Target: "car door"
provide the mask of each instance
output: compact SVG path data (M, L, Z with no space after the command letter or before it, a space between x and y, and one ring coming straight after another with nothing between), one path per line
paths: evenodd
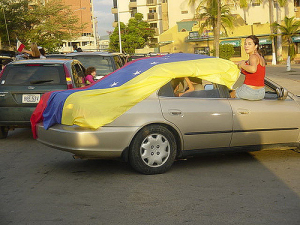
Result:
M232 133L232 111L228 99L224 97L219 85L213 85L213 90L207 90L197 91L202 94L195 97L174 97L173 88L169 92L160 90L160 102L163 116L167 120L175 125L180 131L183 137L184 150L201 149L225 147L229 147ZM168 84L164 87L166 88Z
M239 99L230 99L229 101L232 107L233 113L233 133L231 146L256 145L296 142L299 134L300 121L299 114L299 105L290 97L288 97L284 100L279 100L276 91L276 85L266 81L266 95L265 99L258 101L251 101Z

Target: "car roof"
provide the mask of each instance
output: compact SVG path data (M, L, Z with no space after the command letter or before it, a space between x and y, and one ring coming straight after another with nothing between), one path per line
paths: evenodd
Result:
M30 64L35 63L52 64L54 63L59 64L65 64L63 63L74 61L74 59L29 59L27 60L20 60L12 62L11 64Z
M81 56L79 55L88 56L93 56L93 55L97 56L101 55L99 56L113 56L117 55L115 53L103 52L74 52L66 54L66 56Z

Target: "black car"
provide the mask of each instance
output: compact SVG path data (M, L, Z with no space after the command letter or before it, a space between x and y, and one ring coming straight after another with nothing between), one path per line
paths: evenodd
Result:
M84 75L85 69L78 60L70 59L58 59L52 60L48 59L44 60L36 59L38 60L26 60L16 61L9 64L1 71L0 76L0 138L6 138L10 128L25 127L30 127L30 118L32 113L39 102L41 97L45 92L59 90L70 89L83 86L82 82L82 78Z
M65 56L66 58L70 58L79 60L84 66L86 68L91 67L95 67L96 69L97 74L96 79L99 79L108 74L122 67L126 62L126 60L123 54L116 53L98 52L73 52L75 53L70 53Z

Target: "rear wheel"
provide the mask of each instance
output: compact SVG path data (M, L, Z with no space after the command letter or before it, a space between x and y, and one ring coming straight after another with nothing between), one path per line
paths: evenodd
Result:
M6 138L8 134L8 129L9 131L8 127L2 126L0 126L0 139L5 139Z
M142 173L147 174L157 174L166 172L172 165L175 159L176 155L176 151L177 147L174 135L166 128L162 126L158 125L151 125L141 130L135 137L131 145L129 155L129 160L132 167L136 170Z

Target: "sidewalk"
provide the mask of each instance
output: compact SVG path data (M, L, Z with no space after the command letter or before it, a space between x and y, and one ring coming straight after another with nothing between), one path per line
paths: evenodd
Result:
M270 79L284 87L293 93L297 95L300 95L300 64L292 64L291 67L291 71L287 72L286 69L286 65L282 64L278 65L272 65L268 64L266 67L266 77L270 78Z

